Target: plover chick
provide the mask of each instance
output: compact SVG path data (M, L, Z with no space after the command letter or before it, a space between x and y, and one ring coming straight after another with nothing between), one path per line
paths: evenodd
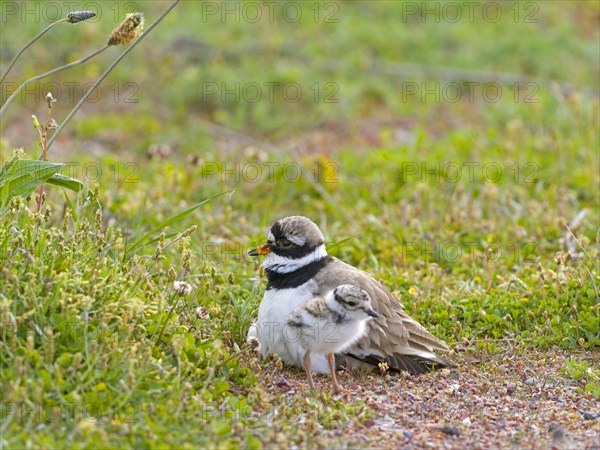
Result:
M288 318L287 325L297 333L290 332L290 337L297 340L304 353L304 365L309 381L310 387L314 389L314 384L311 371L311 353L326 354L332 379L334 393L339 392L339 386L337 382L335 370L335 354L341 352L362 337L366 331L366 324L370 319L379 317L378 313L372 309L370 296L364 290L352 285L340 285L323 297L319 296L312 299L297 308Z

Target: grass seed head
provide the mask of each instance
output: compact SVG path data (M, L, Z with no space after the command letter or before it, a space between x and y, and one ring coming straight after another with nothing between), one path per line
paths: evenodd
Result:
M114 29L109 38L108 45L127 45L132 43L139 35L143 29L144 20L143 13L137 12L128 14L124 20Z
M92 11L76 11L72 12L67 15L68 21L70 23L76 23L90 19L96 16L96 13Z

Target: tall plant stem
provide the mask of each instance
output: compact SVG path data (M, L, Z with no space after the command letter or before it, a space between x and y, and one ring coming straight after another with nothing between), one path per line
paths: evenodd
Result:
M64 22L69 21L69 17L65 17L49 25L43 30L34 37L23 47L21 49L14 57L10 63L7 69L2 76L0 83L3 82L6 77L14 65L15 63L22 53L38 39L51 29L51 28L60 23Z
M0 119L2 118L6 111L8 107L20 92L27 86L32 83L40 80L56 73L86 62L108 48L109 46L108 44L103 47L97 50L92 53L81 59L65 65L58 67L47 72L36 76L31 78L27 80L18 87L11 95L0 109Z
M140 41L146 37L169 13L181 0L174 0L173 2L149 28L137 39L119 55L107 69L87 91L77 104L62 122L60 126L49 140L47 144L47 149L49 149L57 137L82 106L90 95L97 87L108 75L124 57L138 45Z

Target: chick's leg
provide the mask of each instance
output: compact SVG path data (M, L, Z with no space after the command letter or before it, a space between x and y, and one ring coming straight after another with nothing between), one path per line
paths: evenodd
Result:
M340 389L338 384L337 381L335 367L335 360L334 353L329 353L328 352L327 357L329 363L330 369L333 385L333 390L335 394L339 393Z

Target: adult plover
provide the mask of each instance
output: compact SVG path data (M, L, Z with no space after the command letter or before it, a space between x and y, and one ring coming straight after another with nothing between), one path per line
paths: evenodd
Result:
M316 297L303 304L288 317L287 326L297 331L296 336L298 343L305 352L303 363L309 380L310 387L314 389L314 385L311 370L311 353L317 353L326 354L332 379L334 393L339 392L339 387L336 379L334 354L341 352L363 336L366 330L366 324L370 319L379 317L378 313L372 309L370 296L361 289L352 285L340 285L324 297Z
M381 363L386 363L390 370L403 370L413 374L423 373L435 367L445 367L452 364L434 353L435 350L448 350L447 345L406 314L403 306L385 287L369 274L345 263L327 254L322 233L313 221L301 216L291 216L278 221L271 227L266 243L250 251L249 256L266 255L264 265L268 281L266 291L259 307L257 322L249 330L249 338L256 337L261 341L261 354L275 353L288 363L303 368L305 352L287 323L289 315L300 306L315 297L322 297L342 284L351 284L365 291L371 298L373 309L379 313L379 318L367 322L365 335L338 355L340 362L345 358L351 363L365 363L376 367ZM311 364L312 371L327 373L329 365L325 354L313 354Z

